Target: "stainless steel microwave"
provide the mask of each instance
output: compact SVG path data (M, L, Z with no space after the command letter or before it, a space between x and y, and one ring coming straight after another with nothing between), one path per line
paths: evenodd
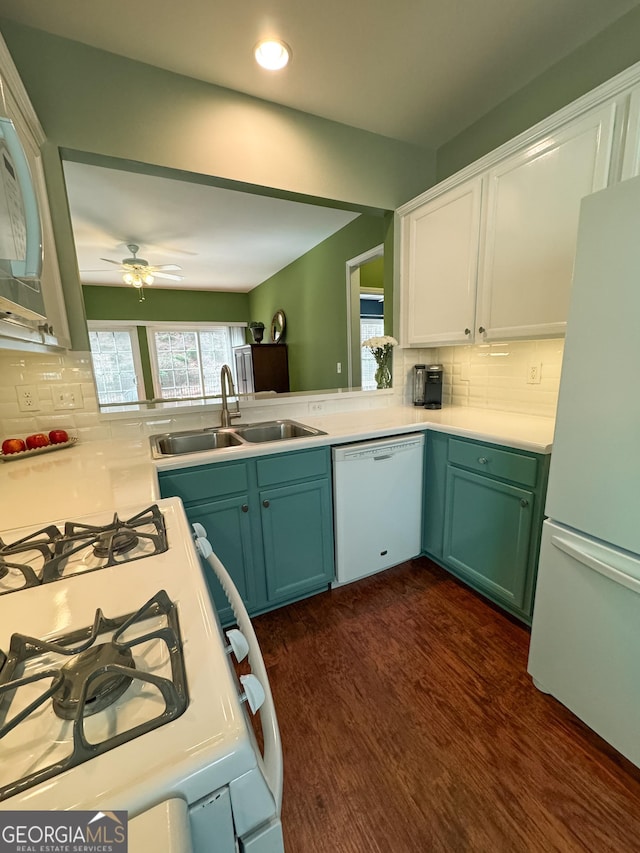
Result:
M41 286L42 256L42 232L36 192L26 156L13 122L9 118L0 117L0 320L38 330L46 320L44 301Z

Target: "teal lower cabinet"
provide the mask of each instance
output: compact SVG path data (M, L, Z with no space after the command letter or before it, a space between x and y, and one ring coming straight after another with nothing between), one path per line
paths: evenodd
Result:
M333 576L333 556L332 507L329 481L323 480L265 490L260 493L262 508L262 531L268 600L272 602L285 601L300 597L320 587L326 587Z
M249 611L256 610L258 599L258 593L255 587L256 571L256 562L253 555L252 538L249 510L248 495L242 495L207 503L197 504L187 508L187 515L192 524L198 522L206 529L209 541L215 544L215 552L228 571ZM222 624L234 622L232 610L217 578L208 565L203 562L207 582Z
M531 621L544 502L550 456L439 434L430 433L436 436L432 444L427 444L425 513L423 544L425 553L465 582L526 623Z
M334 576L331 474L331 450L327 447L159 472L160 491L163 497L177 496L182 499L190 523L200 522L205 528L213 548L233 579L251 616L326 589ZM222 624L228 624L235 620L218 580L207 564L202 563Z
M425 447L425 464L424 479L425 489L423 505L424 509L423 532L423 550L433 558L439 561L442 557L443 549L444 522L448 445L449 438L447 434L433 431L427 431Z

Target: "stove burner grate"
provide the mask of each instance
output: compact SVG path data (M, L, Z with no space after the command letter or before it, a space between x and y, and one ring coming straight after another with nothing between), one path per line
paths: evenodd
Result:
M187 709L188 699L185 668L177 609L164 590L160 590L135 613L113 619L106 618L98 609L92 626L63 636L53 641L46 641L19 634L12 635L8 656L0 651L0 741L30 715L51 701L58 716L72 720L73 729L68 756L0 787L0 802L18 794L65 771L163 725L180 716ZM96 743L88 741L83 720L116 702L134 680L145 682L158 690L164 702L164 710L154 717ZM162 640L169 654L171 677L164 677L136 668L133 658L135 647L154 640ZM42 693L19 713L9 716L11 699L20 687L42 682ZM22 675L25 663L47 653L70 659L67 663L57 666L48 665L45 669L26 677ZM159 616L165 617L163 626L126 640L127 631L147 619ZM96 642L97 638L109 631L114 631L108 643Z
M133 549L134 549L140 540L139 536L132 530L124 527L113 532L107 532L99 535L93 546L93 552L97 558L108 558L112 554L116 556L129 553Z
M100 644L80 653L61 667L63 682L60 688L52 697L53 709L60 718L70 720L75 719L79 707L82 703L82 714L88 717L114 704L125 692L133 681L133 677L128 670L135 669L134 658L130 648L112 642ZM90 679L88 690L85 690L85 682ZM81 704L82 693L86 694Z
M116 513L112 521L102 526L89 525L71 521L65 522L63 530L54 525L50 525L30 535L11 543L5 543L0 537L0 582L12 571L22 575L24 583L19 587L0 589L0 595L52 582L61 579L70 560L74 558L80 559L88 550L96 559L103 561L99 566L83 566L80 574L121 564L165 552L168 548L166 529L164 518L158 506L154 504L141 512L126 520L121 520ZM42 566L37 572L31 564L36 559ZM135 550L139 545L143 546L140 553Z

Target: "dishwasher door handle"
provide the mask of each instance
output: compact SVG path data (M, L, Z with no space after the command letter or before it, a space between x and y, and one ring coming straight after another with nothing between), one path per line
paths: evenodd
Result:
M384 455L376 456L373 457L374 461L380 461L387 460L393 457L393 454L388 454Z

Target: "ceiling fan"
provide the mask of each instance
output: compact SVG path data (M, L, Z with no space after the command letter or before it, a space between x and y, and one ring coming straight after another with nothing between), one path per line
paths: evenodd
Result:
M126 245L132 256L120 261L104 258L99 259L120 267L124 283L139 289L141 302L144 298L142 290L144 285L151 285L156 278L177 281L181 281L184 277L168 271L175 271L183 269L175 264L152 265L145 259L137 256L140 249L137 244L131 243ZM102 272L106 270L94 270L85 272Z

